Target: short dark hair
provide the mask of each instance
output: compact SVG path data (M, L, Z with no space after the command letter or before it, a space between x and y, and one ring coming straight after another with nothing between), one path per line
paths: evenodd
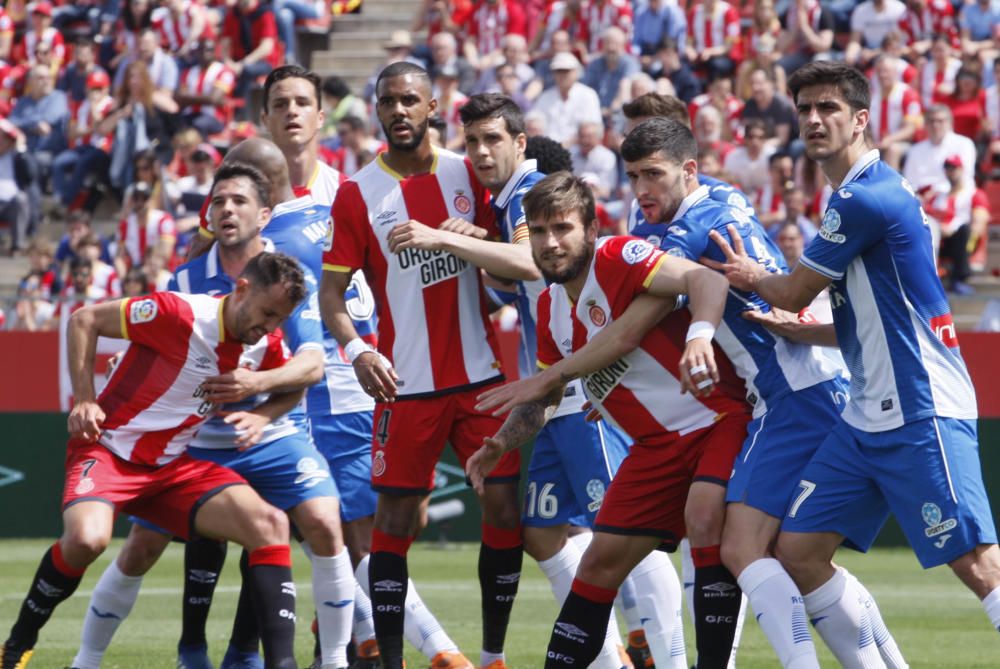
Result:
M751 130L759 130L763 132L766 137L770 135L768 125L766 121L760 118L749 118L744 125L744 137L749 136Z
M74 256L69 263L69 273L71 276L75 274L77 270L85 268L92 273L92 265L90 260L79 256Z
M553 174L560 171L572 171L572 157L568 150L558 142L546 136L534 136L527 139L524 158L536 160L536 169L544 174Z
M213 193L217 184L223 181L238 178L246 178L252 183L260 206L265 207L270 206L270 183L262 171L249 163L237 161L223 163L220 168L216 171L210 192Z
M349 126L352 130L357 131L363 130L367 127L365 121L357 116L353 115L347 115L338 120L338 124L343 123Z
M482 93L471 96L458 112L463 125L467 126L474 122L486 119L503 119L508 133L513 137L525 133L525 125L523 112L514 100L507 96L499 93Z
M429 127L435 129L439 134L443 142L447 140L447 135L448 125L446 120L440 116L435 115L428 118L428 123Z
M656 46L656 51L668 50L679 51L679 46L678 42L675 38L664 35Z
M782 150L778 150L773 153L768 159L768 163L769 167L773 166L780 160L787 158L793 158L789 152Z
M240 277L248 280L255 289L266 289L274 285L282 284L286 286L286 293L289 300L294 304L300 303L306 294L304 275L298 261L290 256L279 252L273 253L264 252L255 256L248 261Z
M866 110L870 109L871 101L870 85L866 77L857 69L840 62L830 61L815 61L804 66L793 73L788 80L788 87L792 94L793 100L797 103L798 94L804 88L813 86L828 85L836 86L847 103L853 111Z
M522 206L527 220L548 219L574 211L580 212L585 226L596 218L596 205L593 191L584 180L568 171L559 171L547 176L535 184L523 197Z
M281 66L272 70L267 76L264 84L263 109L266 114L268 112L269 96L272 87L282 80L294 78L298 78L305 79L314 86L317 109L321 109L321 80L318 74L299 65L290 64Z
M416 64L405 60L393 63L382 69L377 77L375 85L376 97L383 80L409 75L413 75L424 80L429 89L431 85L430 75L426 69Z
M332 75L324 79L322 83L322 92L326 95L340 99L343 99L351 95L351 89L348 83L341 76Z
M621 146L620 151L623 159L628 162L634 162L647 157L659 151L668 159L679 164L689 160L696 160L698 151L697 143L689 127L672 119L656 117L642 122L627 135Z
M655 93L646 93L623 105L621 110L627 119L633 119L647 117L660 117L672 119L690 126L690 116L687 107L682 100L674 96Z

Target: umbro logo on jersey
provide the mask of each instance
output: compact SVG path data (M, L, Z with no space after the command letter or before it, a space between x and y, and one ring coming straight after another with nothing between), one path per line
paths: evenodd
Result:
M395 222L397 218L397 212L392 210L388 210L381 213L375 219L378 225L381 226L387 225Z
M582 644L589 636L587 632L577 626L570 623L562 622L556 622L553 631L557 635L561 636L575 642Z
M195 364L196 368L201 369L210 369L212 364L212 360L206 356L202 356L195 359Z

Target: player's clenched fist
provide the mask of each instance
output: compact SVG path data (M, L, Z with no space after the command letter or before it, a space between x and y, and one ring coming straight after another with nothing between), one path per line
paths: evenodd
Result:
M95 442L101 434L101 427L105 418L105 413L95 401L83 401L75 404L69 415L68 422L68 430L71 437Z
M680 361L681 384L682 392L689 392L696 396L702 397L710 395L719 379L718 369L714 356L711 339L701 338L692 338L688 343Z

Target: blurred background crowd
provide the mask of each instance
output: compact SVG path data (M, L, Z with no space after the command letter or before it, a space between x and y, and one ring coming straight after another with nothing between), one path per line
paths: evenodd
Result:
M386 30L366 84L323 70L322 159L350 177L384 147L372 107L374 79L381 67L401 59L420 63L430 70L439 104L434 133L439 145L461 152L464 142L458 111L470 94L503 91L525 109L529 136L547 136L569 150L573 170L594 186L605 233L625 234L631 195L618 151L628 115L642 116L648 106L674 96L685 104L700 149L699 170L743 188L792 266L819 226L830 190L818 168L803 155L797 119L785 82L791 73L813 59L841 59L863 70L872 82L871 138L885 160L901 171L925 203L947 288L960 297L975 292L968 279L986 266L993 170L1000 171L1000 3L989 0L732 0L412 0L410 29ZM41 0L6 0L0 12L0 229L2 252L26 259L29 266L2 318L6 327L31 330L57 328L61 313L77 304L162 288L197 228L199 212L226 148L259 132L260 86L270 69L291 61L313 66L305 36L328 33L341 18L367 10L359 0Z

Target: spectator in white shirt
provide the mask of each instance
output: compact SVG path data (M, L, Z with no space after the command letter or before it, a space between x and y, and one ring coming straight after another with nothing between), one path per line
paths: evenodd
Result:
M906 5L899 0L866 0L856 6L851 15L851 28L850 41L845 52L845 60L848 64L865 66L878 54L883 40L889 33L895 31L906 13Z
M595 195L601 200L608 200L616 190L617 182L617 163L615 154L601 143L604 130L603 124L597 124L586 120L579 126L577 143L570 150L573 167L573 173L581 177L586 173L593 174L596 178Z
M581 66L574 54L562 52L555 55L552 60L550 66L555 78L555 85L540 94L533 105L533 109L544 114L549 137L568 147L575 143L580 124L587 121L599 124L603 123L599 98L597 92L578 81L581 71Z
M925 124L928 136L926 140L914 144L907 153L903 170L904 178L918 191L930 187L936 192L949 191L949 183L944 171L944 160L950 156L957 155L961 157L964 177L969 185L973 184L976 164L976 151L974 143L968 138L954 132L952 128L952 113L946 105L938 104L930 106L925 114Z
M769 159L775 148L767 144L767 128L765 122L760 119L750 119L746 124L744 142L743 146L735 148L726 155L722 168L747 192L761 188L769 181Z

